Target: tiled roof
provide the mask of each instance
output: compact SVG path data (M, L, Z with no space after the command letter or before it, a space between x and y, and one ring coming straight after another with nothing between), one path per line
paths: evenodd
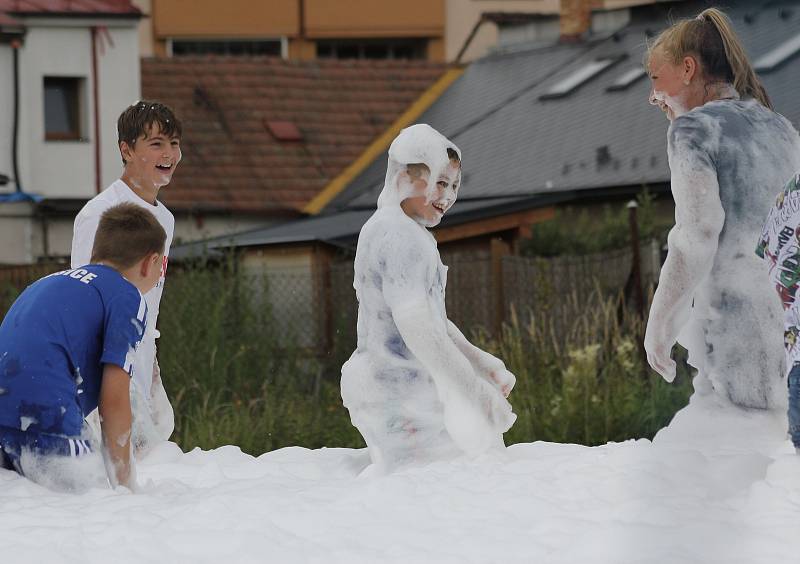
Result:
M0 12L12 14L28 15L33 14L39 15L54 14L87 15L141 15L141 11L128 0L0 0Z
M183 160L170 184L161 194L166 204L175 209L184 209L271 213L297 212L348 165L410 105L444 73L445 66L421 61L352 61L322 60L302 62L266 57L239 58L229 57L182 57L142 60L142 96L169 104L184 123ZM278 141L267 122L292 122L303 136L301 141Z

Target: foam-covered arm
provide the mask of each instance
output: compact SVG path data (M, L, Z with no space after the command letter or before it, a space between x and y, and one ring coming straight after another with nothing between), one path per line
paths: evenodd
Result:
M675 120L670 130L669 157L676 223L668 237L668 256L663 266L647 324L645 347L650 365L669 382L675 378L675 363L670 357L671 350L683 325L687 322L696 288L709 274L713 265L725 216L719 196L719 187L715 168L706 148L708 136L700 135L699 127L682 117Z
M472 344L455 325L452 321L447 320L447 332L451 340L470 363L477 374L497 387L506 398L514 386L516 379L514 375L506 369L504 362L496 357Z
M393 319L407 347L429 372L433 379L444 408L444 424L449 434L459 448L470 454L477 454L495 446L502 445L502 433L509 429L515 418L508 403L495 387L476 375L470 363L450 338L444 322L435 318L426 300L421 298L410 300L392 309Z

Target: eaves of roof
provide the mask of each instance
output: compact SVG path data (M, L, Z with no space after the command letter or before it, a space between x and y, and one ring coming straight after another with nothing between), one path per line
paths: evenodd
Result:
M335 246L353 248L362 226L376 211L372 209L350 210L311 217L280 225L254 229L239 233L175 246L170 251L171 259L180 260L203 256L234 248L261 247L322 242ZM453 227L479 220L488 219L514 213L579 201L586 202L594 199L604 201L611 197L618 198L633 197L641 191L641 185L602 188L586 191L574 190L535 195L458 201L440 224L441 228ZM652 192L666 192L669 186L662 184L651 186Z

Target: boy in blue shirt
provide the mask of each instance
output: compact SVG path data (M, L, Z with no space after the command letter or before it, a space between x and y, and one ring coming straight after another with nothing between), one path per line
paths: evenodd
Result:
M131 412L129 389L134 357L146 323L146 303L142 296L159 280L166 234L152 213L138 205L126 203L109 208L100 219L89 265L52 274L30 285L14 303L0 326L0 465L47 486L69 489L83 489L91 479L74 463L97 452L84 428L84 417L99 407L102 435L102 452L111 485L135 486L130 454Z

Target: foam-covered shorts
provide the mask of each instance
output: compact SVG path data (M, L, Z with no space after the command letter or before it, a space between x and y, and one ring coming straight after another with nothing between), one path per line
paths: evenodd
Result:
M93 450L88 440L49 434L23 431L5 427L0 427L0 467L14 470L20 474L25 475L24 469L21 463L22 451L28 451L37 456L52 456L74 458L90 454Z

